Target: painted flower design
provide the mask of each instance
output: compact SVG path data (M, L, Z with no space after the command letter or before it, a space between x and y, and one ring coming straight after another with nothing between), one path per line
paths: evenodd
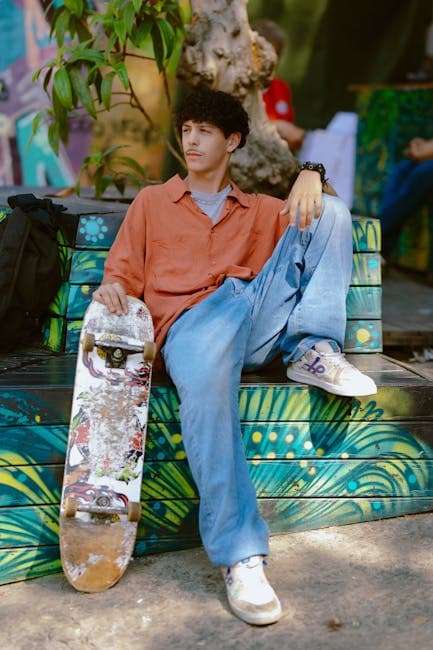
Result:
M95 243L104 239L106 234L108 230L107 226L104 225L104 221L102 217L92 216L87 217L82 217L80 221L80 226L79 230L80 234L84 235L86 241L90 242Z

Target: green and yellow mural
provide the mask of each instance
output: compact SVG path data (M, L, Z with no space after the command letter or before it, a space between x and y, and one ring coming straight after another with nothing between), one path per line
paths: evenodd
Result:
M431 510L433 506L433 467L432 384L380 355L360 355L358 363L375 376L381 388L375 398L354 399L332 396L318 389L286 382L283 371L274 370L272 380L245 374L240 390L239 403L244 443L261 510L268 521L273 534L344 524ZM36 381L39 373L52 379L30 390L21 372L2 375L0 385L0 532L0 582L4 583L59 571L58 514L75 359L71 354L48 358L29 371ZM175 389L163 378L157 377L153 385L142 492L143 513L135 550L137 555L191 547L200 544L197 526L198 495L186 461L179 423L179 403Z

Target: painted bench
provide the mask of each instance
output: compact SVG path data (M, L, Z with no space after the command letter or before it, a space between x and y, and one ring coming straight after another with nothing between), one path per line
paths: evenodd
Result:
M318 389L288 382L279 361L256 375L244 374L238 398L245 447L251 473L259 498L259 505L274 534L363 521L429 510L433 507L432 383L381 355L379 228L376 220L357 217L353 219L354 269L349 297L346 348L352 361L375 379L380 389L377 396L360 400L334 397ZM125 213L125 205L75 201L69 203L61 238L64 283L54 302L43 332L48 349L35 355L0 358L0 584L60 571L58 540L58 513L73 382L79 323L94 286L100 281L103 260ZM146 466L142 490L143 512L135 552L144 554L198 546L197 514L198 496L186 460L181 435L176 391L166 376L154 376L150 410Z

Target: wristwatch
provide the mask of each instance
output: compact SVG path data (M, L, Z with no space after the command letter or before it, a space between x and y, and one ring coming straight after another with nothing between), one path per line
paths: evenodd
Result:
M326 175L326 170L323 164L309 161L307 161L301 164L300 171L305 170L315 171L319 173L322 185L323 185L327 182Z

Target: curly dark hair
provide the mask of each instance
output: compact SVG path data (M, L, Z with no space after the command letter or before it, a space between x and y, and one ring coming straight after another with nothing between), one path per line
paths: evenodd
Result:
M238 148L242 148L245 144L247 136L249 132L249 119L247 113L238 99L231 95L222 91L213 90L206 88L199 88L188 95L183 99L176 112L176 124L180 131L185 122L190 120L194 122L207 122L219 128L224 134L226 138L233 133L238 132L242 135Z

